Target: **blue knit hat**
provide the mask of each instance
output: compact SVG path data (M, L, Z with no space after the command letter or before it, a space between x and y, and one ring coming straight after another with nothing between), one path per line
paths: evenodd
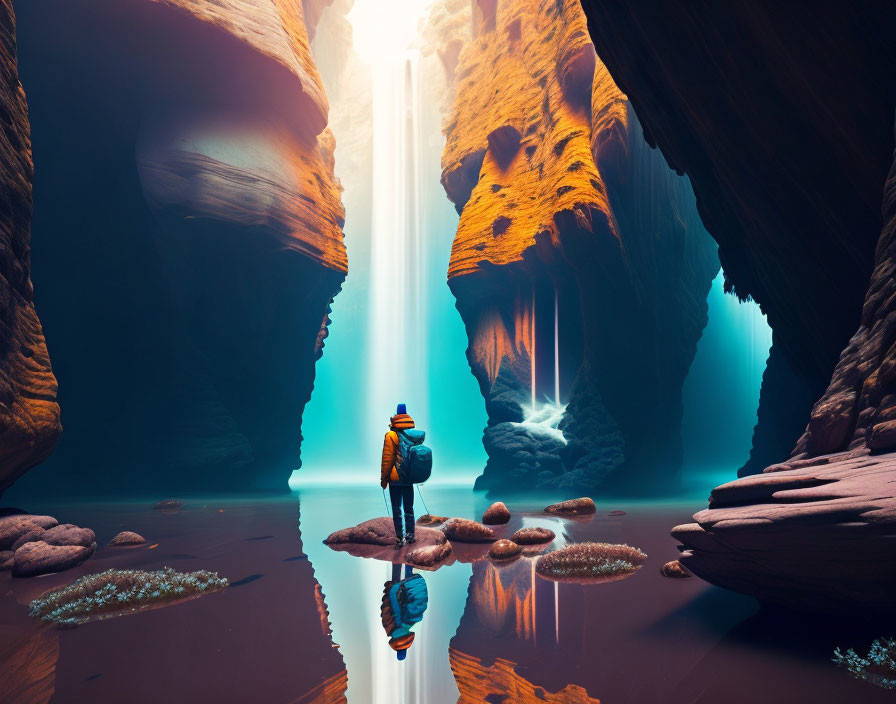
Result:
M404 403L398 403L396 411L396 415L406 414L407 413L406 404Z

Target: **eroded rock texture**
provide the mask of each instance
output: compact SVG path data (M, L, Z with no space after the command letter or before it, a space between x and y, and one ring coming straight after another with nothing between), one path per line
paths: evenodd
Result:
M71 419L64 441L38 474L43 489L105 491L151 487L162 493L186 490L285 489L290 472L299 466L300 422L327 331L329 306L347 272L340 184L333 174L333 137L326 128L328 103L310 53L301 3L270 0L139 0L135 2L36 0L20 7L20 61L29 91L37 173L34 230L37 295L61 387L60 398Z
M718 266L713 244L701 225L687 183L670 172L658 152L647 147L627 100L595 56L579 3L510 1L474 4L474 35L458 55L454 108L447 117L442 183L461 215L449 267L449 281L469 335L468 359L485 398L489 421L483 440L490 459L477 486L592 487L602 481L658 488L674 483L680 463L681 387L706 320L705 297ZM561 406L552 419L550 404Z
M0 277L0 494L28 469L43 460L52 451L61 430L59 408L56 402L57 385L51 369L41 325L34 308L30 272L30 234L33 169L27 108L24 91L19 81L16 58L16 22L11 0L1 0L0 5L0 109L3 117L0 129Z
M753 454L744 472L753 473L786 457L803 431L810 409L827 387L836 361L856 329L880 231L880 193L890 162L896 79L896 44L892 41L896 12L892 3L870 2L854 8L830 3L822 8L795 3L697 2L681 7L658 1L630 4L583 0L592 39L615 81L628 94L651 143L659 146L671 165L689 175L707 228L719 244L719 254L730 289L759 303L775 333L772 354L783 356L775 374L765 376ZM833 391L828 408L832 425L843 426L849 400ZM837 426L814 452L848 446L853 433Z

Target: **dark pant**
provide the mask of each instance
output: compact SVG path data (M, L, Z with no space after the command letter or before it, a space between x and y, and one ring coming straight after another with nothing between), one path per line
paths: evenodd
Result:
M389 493L391 502L393 523L397 539L402 539L401 514L403 505L404 524L405 526L404 535L414 537L415 520L413 510L414 495L413 492L413 485L397 485L389 483Z

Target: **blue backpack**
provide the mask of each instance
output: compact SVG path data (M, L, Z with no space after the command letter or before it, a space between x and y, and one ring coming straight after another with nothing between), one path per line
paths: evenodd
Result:
M425 432L417 429L397 430L399 438L399 451L400 461L397 466L400 484L412 484L423 483L430 477L432 468L432 453L431 449L422 444L425 438Z

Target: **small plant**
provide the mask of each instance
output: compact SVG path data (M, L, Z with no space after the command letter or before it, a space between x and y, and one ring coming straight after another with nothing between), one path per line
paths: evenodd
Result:
M896 689L896 639L874 639L867 656L861 656L855 650L851 648L843 652L837 647L834 652L833 662L840 666L846 667L853 676L886 689Z
M56 589L31 602L30 615L48 622L70 625L139 611L146 608L220 590L228 586L228 580L208 571L181 573L169 567L156 571L126 570L111 569L97 574L83 576L68 586Z

